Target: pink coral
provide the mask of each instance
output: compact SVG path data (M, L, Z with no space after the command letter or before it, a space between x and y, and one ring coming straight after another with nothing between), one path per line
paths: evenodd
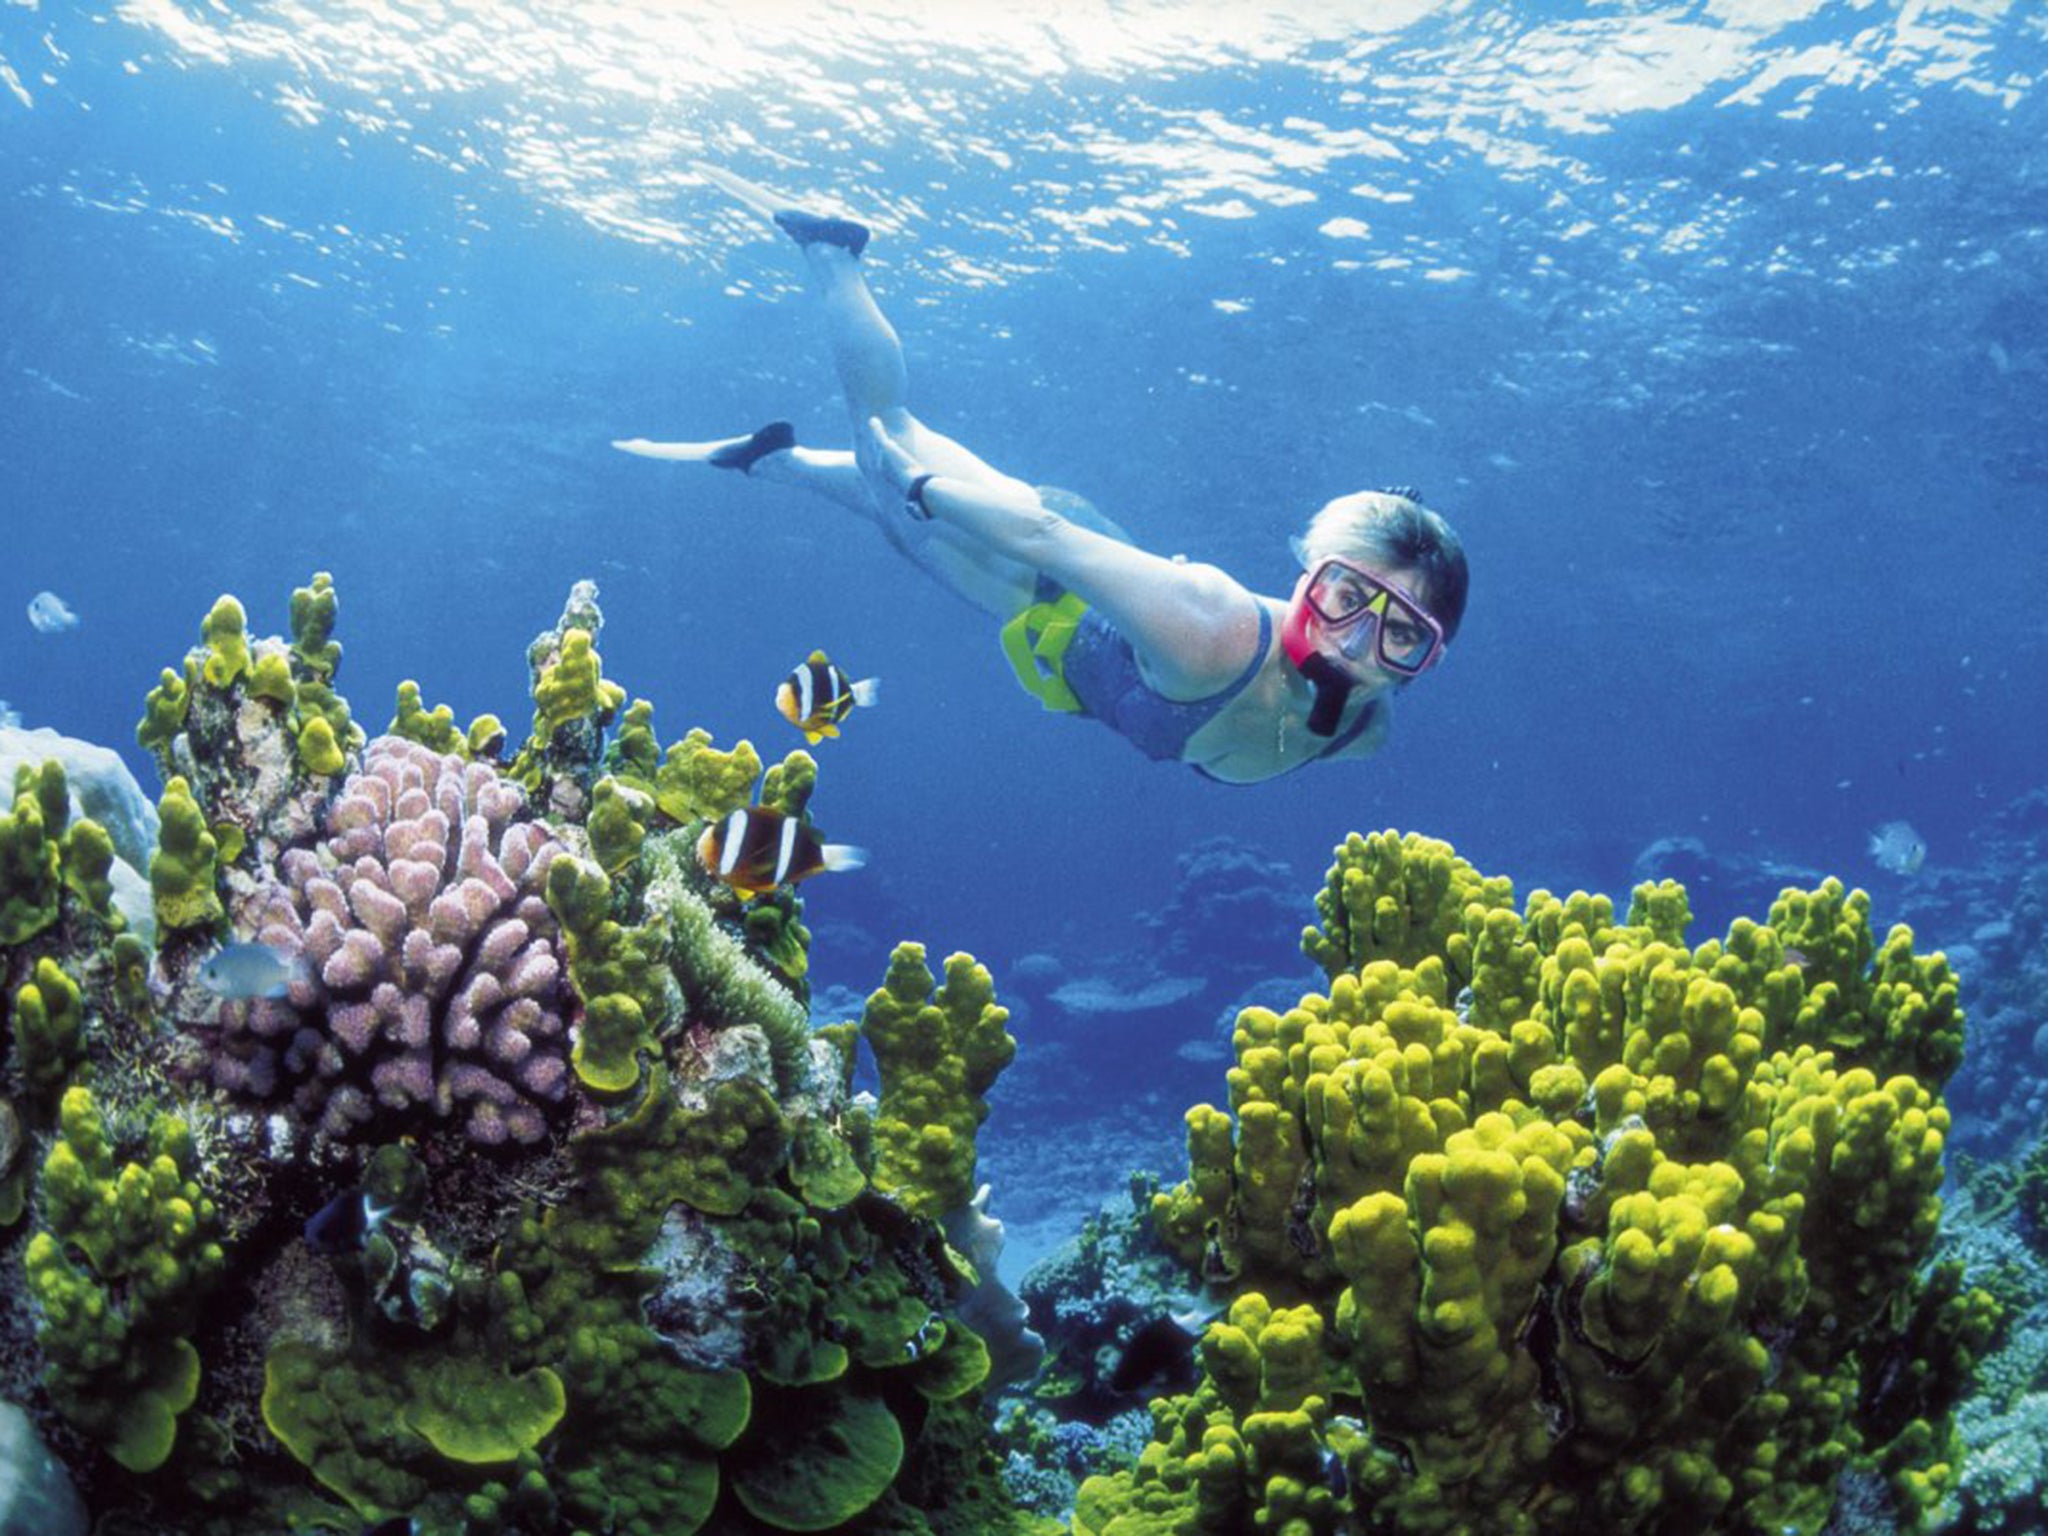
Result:
M566 986L556 922L542 895L547 867L562 847L542 825L522 818L526 797L492 768L386 736L375 741L326 814L324 840L315 848L289 850L254 906L258 940L304 957L306 964L283 997L228 1007L212 1072L216 1086L242 1097L268 1098L288 1091L299 1114L333 1140L390 1134L426 1115L457 1119L473 1142L530 1144L543 1138L570 1096Z

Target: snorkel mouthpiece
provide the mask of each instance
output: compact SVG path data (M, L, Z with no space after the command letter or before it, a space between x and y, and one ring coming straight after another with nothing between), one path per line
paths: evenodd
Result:
M1337 663L1318 652L1297 663L1297 669L1313 688L1314 696L1306 724L1312 734L1327 738L1335 734L1354 681Z
M1282 640L1283 650L1300 675L1309 682L1313 690L1311 709L1306 723L1310 733L1323 737L1334 737L1354 681L1344 668L1317 650L1309 632L1309 614L1306 604L1297 597L1283 625Z

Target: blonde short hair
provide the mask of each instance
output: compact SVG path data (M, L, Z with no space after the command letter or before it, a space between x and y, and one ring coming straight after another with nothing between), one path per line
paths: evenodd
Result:
M1330 557L1344 558L1391 575L1398 571L1408 573L1418 588L1414 594L1443 628L1446 641L1454 636L1462 620L1469 588L1469 571L1461 543L1445 518L1403 491L1379 490L1357 492L1331 500L1312 517L1302 537L1303 552L1309 565Z

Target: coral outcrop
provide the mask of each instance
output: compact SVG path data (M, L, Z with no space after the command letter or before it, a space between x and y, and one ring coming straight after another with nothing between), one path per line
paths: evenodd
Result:
M1341 846L1303 948L1323 966L1329 988L1283 1013L1254 1008L1239 1016L1227 1111L1200 1105L1188 1113L1189 1179L1154 1202L1159 1232L1186 1263L1233 1299L1203 1337L1197 1390L1155 1404L1156 1436L1133 1471L1084 1484L1074 1517L1076 1536L1245 1531L1450 1533L1818 1531L1845 1470L1881 1471L1901 1526L1915 1522L1952 1480L1954 1379L1926 1366L1957 1336L1940 1283L1922 1274L1941 1209L1944 1080L1961 1050L1955 978L1941 956L1916 956L1907 930L1874 941L1864 898L1835 884L1782 896L1765 924L1738 920L1725 938L1687 947L1684 893L1674 885L1640 888L1624 921L1604 898L1534 893L1517 912L1507 881L1482 877L1442 843L1385 833Z
M1010 1045L985 970L956 955L944 989L895 974L886 1117L853 1092L858 1026L812 1028L800 983L809 938L792 892L745 900L704 873L691 853L706 817L755 799L800 818L816 788L816 763L798 753L766 772L747 743L720 751L699 731L663 750L648 707L602 676L596 587L583 583L531 653L533 734L507 767L494 715L458 733L451 712L401 688L394 733L366 743L335 692L337 594L322 576L292 595L290 639L257 635L235 598L215 602L192 651L150 692L138 734L166 777L148 868L156 933L139 938L112 903L113 842L73 807L60 764L25 763L0 834L0 1286L0 1397L28 1414L10 1442L55 1453L26 1496L72 1520L67 1470L99 1526L223 1536L361 1529L399 1518L431 1536L642 1536L842 1530L1042 1532L1047 1524L1009 1509L978 1413L982 1387L1028 1336L991 1274L998 1233L974 1193L974 1130ZM896 1170L900 1134L938 1148L906 1178Z

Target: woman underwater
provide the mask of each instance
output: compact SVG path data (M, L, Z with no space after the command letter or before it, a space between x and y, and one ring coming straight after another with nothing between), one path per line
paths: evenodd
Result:
M1365 758L1386 740L1391 695L1438 664L1462 619L1469 583L1464 553L1449 525L1407 490L1361 491L1332 500L1313 516L1293 546L1303 571L1287 599L1254 593L1220 568L1149 553L1077 498L1052 504L1030 485L1002 473L910 413L901 343L872 297L859 259L870 234L860 223L810 214L727 172L698 165L704 177L769 218L799 245L828 324L831 348L854 430L854 451L800 447L788 422L775 422L745 437L694 443L621 440L613 446L644 457L700 463L806 489L869 517L904 555L1002 624L1003 647L1024 686L1050 708L1099 718L1153 758L1179 761L1222 783L1257 783L1319 760Z

